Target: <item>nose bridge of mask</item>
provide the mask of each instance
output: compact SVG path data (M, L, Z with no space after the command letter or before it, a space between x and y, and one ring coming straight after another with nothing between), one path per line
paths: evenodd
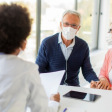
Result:
M68 31L71 31L71 27L68 27Z
M63 27L62 34L67 40L70 40L74 38L76 34L77 29L76 29L69 27Z
M66 33L70 32L70 27L64 27Z
M70 27L70 31L75 33L76 34L77 29L73 29L75 28Z
M70 28L68 27L63 27L63 29L62 29L66 35L70 32Z
M77 29L75 29L71 27L63 27L63 30L67 32L76 33Z

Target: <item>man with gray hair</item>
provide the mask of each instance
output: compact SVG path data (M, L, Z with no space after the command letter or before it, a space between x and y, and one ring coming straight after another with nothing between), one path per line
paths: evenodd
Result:
M63 13L62 20L60 23L61 32L59 33L57 33L44 39L40 47L39 52L37 57L36 62L39 66L39 72L41 73L52 72L62 70L66 70L66 71L62 79L61 84L62 85L79 86L80 86L79 79L78 75L80 71L80 67L82 69L82 73L85 79L89 82L93 81L91 80L97 81L98 79L95 73L92 68L90 61L89 53L89 49L87 43L83 40L76 36L77 33L81 26L80 27L81 18L80 14L76 11L68 10Z

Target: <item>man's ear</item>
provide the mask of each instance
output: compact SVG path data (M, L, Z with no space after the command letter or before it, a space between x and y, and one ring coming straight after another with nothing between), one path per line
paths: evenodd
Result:
M24 50L25 50L27 42L27 40L25 40L22 42L21 49Z
M60 22L60 27L62 31L62 22Z
M79 30L81 26L79 26L76 33L76 35Z
M79 26L78 28L78 32L79 30L81 26Z

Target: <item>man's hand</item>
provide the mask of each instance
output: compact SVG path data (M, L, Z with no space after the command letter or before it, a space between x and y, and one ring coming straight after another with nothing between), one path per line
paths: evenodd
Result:
M100 78L100 81L98 81L96 86L97 86L98 89L102 89L111 90L110 84L108 80L105 78Z
M51 100L55 101L60 102L60 94L58 93L56 94L52 94L50 98L50 100Z

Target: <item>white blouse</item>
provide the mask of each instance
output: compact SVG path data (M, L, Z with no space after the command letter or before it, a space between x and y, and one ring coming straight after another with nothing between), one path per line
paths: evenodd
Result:
M48 103L48 99L45 93L45 91L41 83L41 82L38 71L38 66L35 64L25 61L21 59L16 56L12 55L0 55L0 112L26 112L26 108L30 106L31 112L57 112L59 104L58 102L52 101Z

